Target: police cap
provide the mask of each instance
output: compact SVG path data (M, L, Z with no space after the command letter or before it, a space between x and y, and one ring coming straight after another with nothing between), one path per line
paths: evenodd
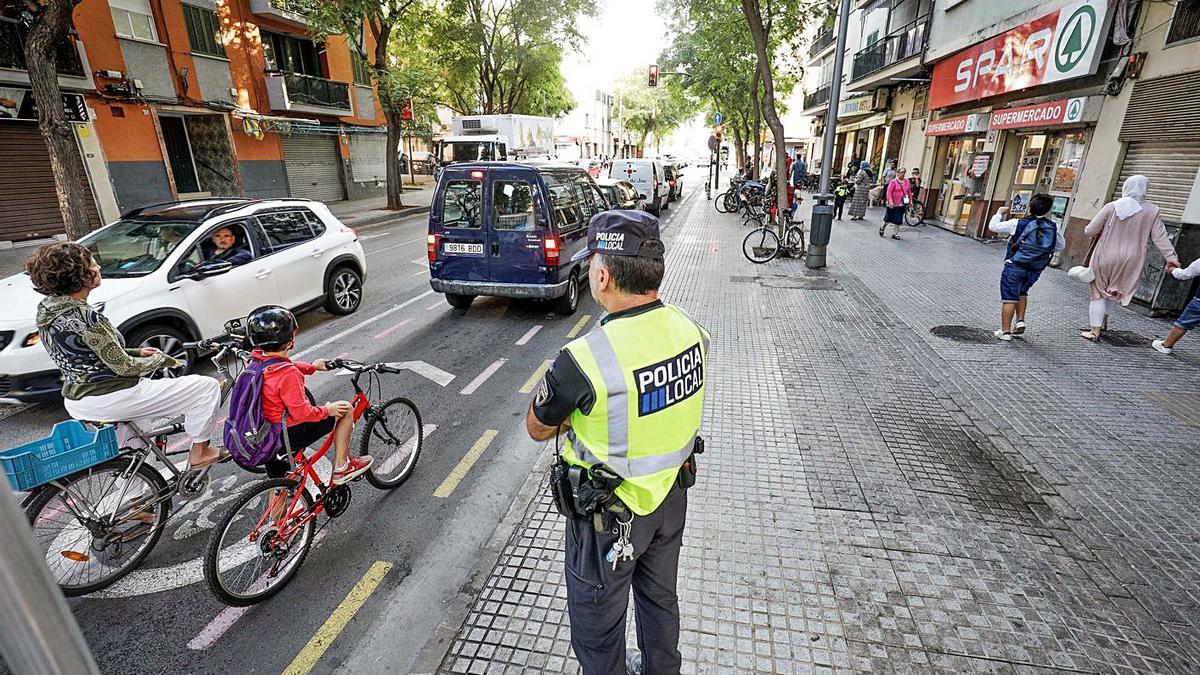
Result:
M658 218L646 212L638 210L609 210L598 213L591 219L588 230L588 242L587 253L599 253L607 255L633 256L660 260L664 258L665 247L659 236L659 222Z

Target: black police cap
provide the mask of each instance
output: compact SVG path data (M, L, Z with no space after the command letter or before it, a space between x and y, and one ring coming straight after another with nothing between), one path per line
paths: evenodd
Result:
M638 210L608 210L596 214L589 223L588 236L588 252L601 254L640 257L654 259L663 259L665 248L659 236L659 222L658 218L646 212Z

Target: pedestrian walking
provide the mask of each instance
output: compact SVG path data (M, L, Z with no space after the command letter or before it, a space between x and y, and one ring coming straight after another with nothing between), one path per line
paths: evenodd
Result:
M1006 342L1025 333L1029 292L1054 255L1065 247L1065 239L1058 227L1047 216L1053 204L1052 198L1044 194L1037 194L1031 198L1027 217L1019 219L1003 219L1008 212L1008 207L1001 207L989 222L989 231L1009 235L1004 266L1000 279L1001 309L1001 328L994 332L995 337Z
M906 177L906 170L901 168L894 172L894 176L886 187L885 204L886 208L884 222L879 229L879 236L883 238L887 224L891 223L894 228L891 238L895 240L901 240L899 233L904 220L905 211L912 198L910 185Z
M796 157L791 166L791 184L797 190L801 189L802 185L808 174L808 166L804 159L797 153Z
M835 184L833 189L835 214L836 220L841 221L843 217L843 211L846 200L851 193L851 189L846 178L839 180L835 178Z
M869 169L869 163L865 160L860 162L859 169L853 179L854 191L849 208L849 212L852 221L864 221L868 205L873 177Z
M1186 333L1200 325L1200 286L1197 286L1195 296L1185 308L1183 312L1174 323L1172 328L1166 337L1162 339L1156 339L1151 343L1154 349L1164 354L1171 354L1175 345ZM1200 277L1200 258L1186 268L1176 268L1172 270L1172 275L1179 280L1188 280Z
M914 167L909 174L908 180L910 184L911 192L911 197L913 201L919 200L922 186L920 174L920 170L918 167Z
M1122 189L1122 197L1105 205L1085 228L1085 235L1097 238L1090 265L1095 277L1090 283L1089 329L1081 330L1080 336L1097 343L1103 330L1107 329L1109 316L1117 302L1126 307L1132 299L1145 263L1148 240L1152 241L1166 259L1168 272L1179 267L1178 257L1167 233L1158 206L1146 200L1149 179L1142 175L1134 175L1125 180Z
M681 657L678 647L680 620L676 582L687 504L686 491L696 480L695 456L704 450L697 432L701 423L709 334L679 309L662 302L657 295L664 272L664 251L657 218L641 211L612 210L595 215L589 225L587 254L594 255L588 272L592 296L609 312L594 331L567 344L544 376L539 391L527 414L527 433L537 441L565 435L566 440L551 469L549 482L556 507L567 518L565 544L567 603L573 649L585 675L632 673L680 673ZM625 629L630 587L634 598L639 653L626 654Z

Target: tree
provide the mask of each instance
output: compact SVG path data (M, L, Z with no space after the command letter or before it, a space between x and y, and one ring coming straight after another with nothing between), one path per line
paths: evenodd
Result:
M387 209L402 209L402 180L397 159L403 124L401 116L403 86L390 66L389 45L393 37L406 28L411 29L413 23L405 21L419 0L310 0L303 5L312 32L319 37L326 38L333 35L345 35L353 58L360 58L371 67L372 77L375 81L381 106L387 123L386 156ZM374 44L369 52L364 39L363 26L370 32Z
M661 79L658 87L651 88L647 84L645 71L639 68L623 75L616 84L614 94L617 101L620 120L625 129L638 134L638 147L644 150L648 138L652 135L658 143L687 120L695 115L695 103L688 98L681 83L672 76L671 79Z
M447 0L441 10L428 18L438 24L434 41L444 72L448 96L445 104L460 114L531 114L554 116L569 112L575 105L559 68L564 51L578 49L584 40L578 29L580 17L595 14L595 3L591 0Z
M87 204L90 197L86 189L87 184L81 163L78 159L73 127L66 119L57 75L60 45L70 38L75 0L24 0L22 16L27 27L24 52L32 96L38 110L38 127L47 145L59 208L68 238L74 241L88 233L93 225L88 216Z

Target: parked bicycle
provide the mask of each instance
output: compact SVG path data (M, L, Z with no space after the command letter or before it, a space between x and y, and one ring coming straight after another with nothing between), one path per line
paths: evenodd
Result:
M743 239L742 249L744 256L753 263L762 264L774 259L783 251L790 257L797 258L806 255L806 240L804 230L804 220L793 221L790 211L785 213L784 234L782 244L773 224L769 221L755 220L756 227Z
M330 433L318 451L308 456L305 448L290 448L283 433L283 441L294 466L285 478L264 480L248 486L218 522L209 540L202 568L209 587L223 603L234 606L249 606L274 596L288 584L303 563L316 537L316 519L324 513L330 520L344 514L351 502L350 484L334 486L320 477L316 464L332 447L336 430ZM370 401L380 393L379 375L401 372L388 364L368 364L346 359L334 359L327 363L329 370L344 369L352 373L351 384L355 393L351 401L355 423L366 418L357 449L361 455L371 454L375 460L364 476L377 489L396 489L411 476L421 450L423 433L420 413L409 399L398 396L378 405ZM365 376L367 380L365 388L359 382Z
M913 199L906 208L905 213L905 222L909 225L914 227L927 224L924 222L925 214L925 204L922 200Z

